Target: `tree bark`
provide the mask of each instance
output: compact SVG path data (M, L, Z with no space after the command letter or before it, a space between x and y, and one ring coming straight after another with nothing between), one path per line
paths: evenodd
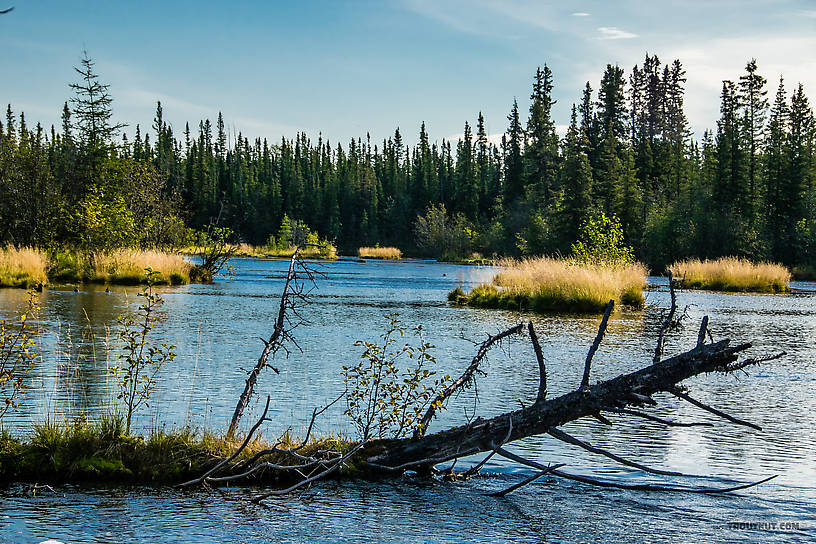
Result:
M392 473L398 471L425 467L463 456L492 451L503 442L509 442L544 433L551 429L583 417L592 416L606 409L621 409L631 405L641 405L644 398L658 392L673 392L677 384L688 378L704 373L716 371L730 372L754 361L734 365L738 353L749 348L751 344L741 344L730 348L730 340L723 340L712 344L699 345L693 349L631 373L565 394L559 397L487 419L480 418L470 424L449 429L425 436L399 440L383 440L369 443L360 452L360 458L365 460L374 472Z

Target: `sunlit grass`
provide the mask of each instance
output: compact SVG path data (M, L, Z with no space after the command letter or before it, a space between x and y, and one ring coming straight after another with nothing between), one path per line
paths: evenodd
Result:
M295 246L284 248L271 248L267 246L255 246L243 243L233 245L234 257L259 258L266 258L270 257L285 258L290 258L296 249ZM310 246L302 247L299 254L303 257L309 259L314 259L333 260L337 258L337 250L335 246L329 245L324 246ZM205 252L206 248L202 246L188 246L178 251L182 254L191 255L200 255Z
M121 249L95 255L93 262L93 267L88 281L117 284L139 284L145 280L145 269L150 268L159 273L155 278L157 283L174 284L180 284L189 283L191 264L180 255L151 250L143 250Z
M763 262L759 263L753 263L745 259L733 257L726 257L715 260L703 260L693 259L676 262L669 267L673 276L682 287L693 289L701 289L742 292L785 292L789 290L789 283L791 275L787 268L779 264Z
M0 287L17 287L26 288L43 284L47 282L47 258L45 253L37 249L29 248L17 249L11 247L4 249L0 249Z
M479 307L534 311L541 313L602 313L609 301L614 299L618 305L640 307L644 304L643 289L646 278L646 268L638 263L613 266L603 265L581 264L571 260L543 257L520 260L504 259L496 263L503 269L495 275L491 283L477 286L467 295L461 289L452 291L448 300Z
M177 483L200 476L211 467L237 450L243 441L243 437L227 438L207 432L199 432L187 427L172 431L156 431L144 436L126 434L122 416L114 413L104 415L94 422L84 417L68 421L40 423L34 426L30 438L20 439L0 430L0 483L12 481L96 481L168 484ZM297 452L303 455L319 455L321 450L331 449L345 451L351 447L352 441L342 438L330 436L315 438ZM271 447L272 443L261 436L252 439L238 457L238 461L247 460L256 454ZM299 446L298 440L287 434L275 442L278 448L289 448ZM265 458L273 463L292 464L292 458L279 452ZM237 464L224 472L241 472Z
M399 260L402 256L402 252L398 248L392 247L360 247L358 250L358 256L361 258L388 260Z

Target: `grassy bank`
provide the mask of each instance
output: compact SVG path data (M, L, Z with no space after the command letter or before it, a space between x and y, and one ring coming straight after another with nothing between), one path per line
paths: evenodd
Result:
M92 255L78 251L62 250L50 252L29 248L21 249L8 248L0 250L0 287L21 287L26 288L45 284L49 282L76 283L98 283L132 285L139 284L145 280L145 269L149 267L159 273L154 279L157 284L180 284L189 283L191 264L180 255L150 250L119 249Z
M234 252L234 256L240 258L290 258L295 250L295 246L283 248L271 248L267 246L255 246L243 243L232 246ZM338 257L336 247L330 245L323 247L317 247L309 246L305 247L300 250L300 255L306 259L334 260ZM201 246L189 246L179 250L179 253L187 255L200 255L205 252L208 248Z
M171 432L156 432L145 437L125 434L121 417L106 417L95 423L81 421L65 424L43 424L35 426L29 439L19 439L0 431L0 484L14 481L47 482L70 482L103 481L107 483L131 483L165 485L175 484L197 477L234 452L240 446L242 439L227 439L206 433L197 433L187 429ZM310 443L298 453L308 455L324 449L348 450L352 443L331 438L324 438ZM262 439L253 439L237 459L246 460L272 445ZM250 481L276 482L282 476L272 471L266 471ZM291 458L281 454L268 457L271 463L291 464ZM224 474L239 473L238 467L233 467L232 472L228 469ZM284 442L277 447L288 447Z
M399 260L402 256L402 252L398 248L392 247L360 247L358 250L358 256L362 258L388 260Z
M157 284L184 284L190 282L190 272L191 264L180 255L151 250L120 249L96 254L92 256L74 251L60 251L50 255L48 274L50 281L72 283L82 282L89 283L102 283L126 285L135 285L144 281L146 268L151 268L159 273L154 279Z
M504 269L495 275L491 283L477 286L468 294L457 288L447 296L450 301L477 307L535 311L539 313L602 313L611 298L620 304L641 308L644 302L643 291L647 270L640 264L609 266L582 264L570 260L542 258L520 260L503 260L496 263Z
M702 261L694 259L676 262L669 267L674 277L679 283L681 287L692 289L701 289L738 292L759 292L770 293L787 292L789 288L788 284L791 278L790 272L782 265L771 263L753 263L745 259L732 257L728 257L715 260L706 260Z
M0 287L9 287L28 288L43 284L47 282L48 259L45 253L37 249L29 248L18 249L12 248L0 249Z

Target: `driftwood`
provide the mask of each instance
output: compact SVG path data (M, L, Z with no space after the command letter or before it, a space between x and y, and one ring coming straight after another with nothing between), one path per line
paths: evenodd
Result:
M183 484L217 484L251 477L265 471L275 471L285 476L280 479L295 482L284 489L271 490L254 498L256 502L302 488L322 479L342 473L363 477L389 477L411 470L424 474L439 474L434 465L480 453L488 453L482 461L459 475L453 474L453 467L446 470L446 477L467 477L475 475L494 454L534 468L538 471L525 480L493 495L503 496L547 474L602 487L637 490L717 493L739 490L766 482L774 477L726 488L689 487L680 485L626 484L596 479L560 470L565 464L546 465L524 458L506 449L512 442L531 436L546 434L571 445L645 472L666 476L688 476L682 473L647 466L569 435L558 427L581 418L591 417L605 424L612 424L602 413L642 418L668 426L711 426L708 422L674 422L634 408L656 404L654 394L667 393L732 423L760 430L758 425L744 421L694 399L680 386L684 380L705 373L731 373L780 357L785 353L739 360L739 355L751 347L750 343L732 344L729 339L706 342L706 336L710 337L707 316L703 318L696 345L690 350L661 360L666 333L677 326L675 285L670 277L671 308L659 332L653 364L639 370L590 385L591 360L601 344L615 302L610 301L585 361L583 377L576 390L547 401L547 371L539 340L532 323L520 323L485 340L463 374L438 394L418 424L412 437L400 439L368 440L349 444L343 448L313 451L307 455L301 452L309 441L315 418L340 399L342 395L324 408L314 410L305 438L297 447L281 448L281 442L243 462L234 462L250 441L253 434L267 419L268 405L237 451L198 479ZM536 400L532 405L487 419L478 418L465 425L425 434L436 413L436 408L450 401L458 392L472 383L490 348L510 336L527 332L538 364L539 384ZM291 338L285 326L287 309L293 309L293 297L302 295L302 291L290 287L296 280L296 252L291 261L274 331L247 383L230 426L230 434L234 433L241 415L254 389L258 373L267 365L267 358ZM271 455L292 461L284 464L266 459Z

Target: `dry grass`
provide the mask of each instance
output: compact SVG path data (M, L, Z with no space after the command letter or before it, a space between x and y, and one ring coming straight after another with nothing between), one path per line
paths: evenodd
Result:
M6 249L0 249L0 287L19 287L26 288L43 284L47 282L47 257L45 253L37 249L29 248L16 249L11 247Z
M640 307L644 304L643 289L646 278L646 269L640 263L614 266L586 265L570 260L543 257L523 260L501 260L496 264L504 269L494 276L492 283L478 286L467 295L460 292L452 292L449 299L475 306L484 307L535 311L541 313L561 312L590 313L603 312L609 300L614 299L618 304Z
M749 292L785 292L789 290L788 284L791 278L790 272L783 265L772 263L753 263L745 259L733 257L726 257L721 259L701 261L697 259L675 262L669 268L682 287L694 289L704 289L724 291Z
M128 249L120 249L96 255L93 262L93 267L89 281L118 284L138 284L145 280L145 269L150 268L159 273L156 279L158 283L180 284L190 282L189 276L191 264L180 255L151 250L144 251Z
M241 243L233 246L235 257L256 258L266 258L271 257L286 258L290 258L295 250L295 246L284 248L270 248L266 246L255 246L245 243ZM320 247L308 246L301 249L300 254L303 257L309 259L316 259L333 260L337 258L337 252L336 247L330 245ZM180 253L190 255L199 255L203 253L206 248L199 246L188 246L180 250Z
M392 247L360 247L358 250L358 257L363 258L389 260L399 260L402 256L402 252L398 248Z

